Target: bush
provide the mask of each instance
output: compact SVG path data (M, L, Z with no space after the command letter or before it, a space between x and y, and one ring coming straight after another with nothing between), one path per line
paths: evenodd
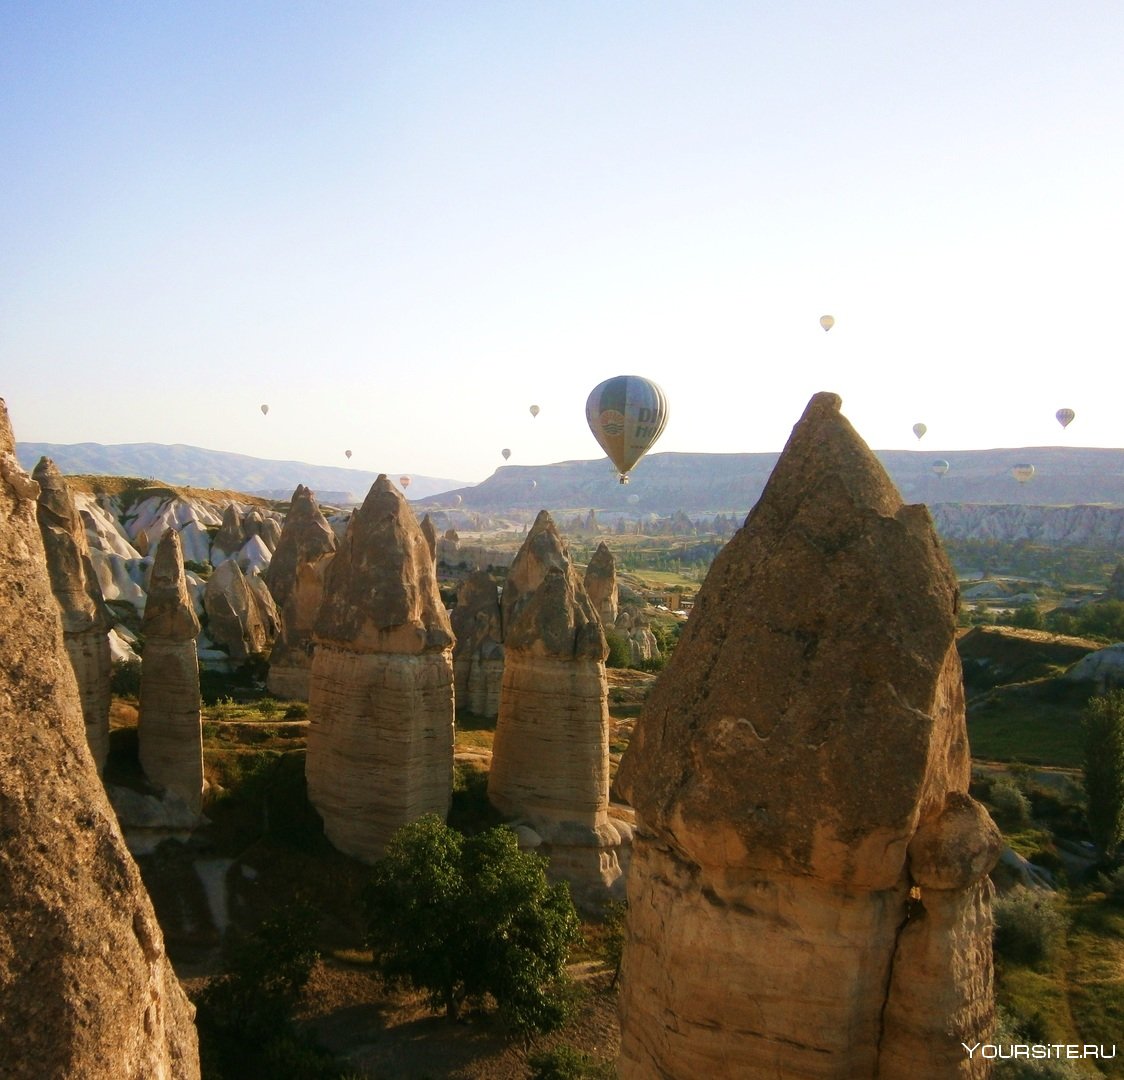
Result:
M1115 906L1124 907L1124 866L1101 876L1098 884L1105 894L1106 901Z
M605 662L607 668L629 668L631 661L631 649L627 639L614 631L606 631L605 635L608 646L608 656Z
M609 1080L616 1075L611 1064L597 1061L589 1055L565 1044L547 1050L539 1051L529 1056L528 1063L531 1069L530 1080Z
M1107 695L1090 699L1084 718L1084 781L1087 799L1087 818L1092 839L1099 853L1106 859L1112 859L1124 836L1124 691L1117 690Z
M110 682L112 695L123 697L138 698L140 690L142 664L140 660L125 660L113 662Z
M457 1020L465 1002L480 1003L490 994L507 1025L514 1031L550 1031L561 1025L568 1015L566 968L570 947L580 938L580 923L565 883L548 885L543 858L519 851L514 832L498 827L467 839L432 814L399 828L388 845L386 856L375 865L364 899L368 920L367 944L372 948L375 968L392 985L407 985L427 993L431 1008L444 1009L449 1020Z
M1064 937L1066 922L1064 915L1059 911L1053 894L1020 886L996 900L993 909L995 924L994 946L997 954L1008 961L1034 966L1046 964L1054 957Z
M1026 827L1031 822L1031 802L1013 781L1005 777L1000 777L992 785L988 800L993 809L997 824L1008 830L1016 830Z

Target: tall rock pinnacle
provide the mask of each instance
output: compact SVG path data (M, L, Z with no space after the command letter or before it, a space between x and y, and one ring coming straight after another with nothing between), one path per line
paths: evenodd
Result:
M911 1078L923 1059L927 1078L976 1076L959 1043L986 1041L993 1023L989 880L1000 842L994 824L967 795L970 768L960 664L955 647L957 585L924 506L905 506L879 463L840 412L836 394L817 394L797 424L760 500L741 529L715 560L671 662L650 696L618 775L618 788L638 811L621 1000L621 1078L692 1075Z
M63 645L59 607L49 585L42 539L36 521L37 484L18 467L6 408L0 404L0 690L0 1075L15 1080L66 1077L112 1080L123 1077L165 1077L171 1080L198 1080L199 1066L193 1011L170 966L152 906L100 782L87 746L75 677Z

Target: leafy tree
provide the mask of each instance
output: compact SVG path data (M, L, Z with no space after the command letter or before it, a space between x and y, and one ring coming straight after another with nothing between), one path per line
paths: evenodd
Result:
M466 1001L478 1003L490 994L506 1022L516 1031L549 1031L561 1025L567 1014L565 967L571 945L579 939L580 924L566 884L548 884L542 857L520 851L513 831L498 827L466 839L432 814L400 828L388 845L385 857L375 866L364 897L368 918L368 937L377 970L390 984L407 985L426 992L431 1006L456 1021Z
M1084 781L1087 799L1087 819L1094 844L1106 859L1113 859L1124 836L1124 691L1116 690L1104 696L1091 699L1084 717L1085 748Z
M631 650L627 638L617 632L609 630L605 632L608 649L608 655L605 662L607 668L626 668L630 666L631 656Z

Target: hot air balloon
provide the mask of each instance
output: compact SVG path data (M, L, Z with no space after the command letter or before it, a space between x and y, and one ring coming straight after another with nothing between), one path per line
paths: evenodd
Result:
M637 505L640 500L639 496L634 493L627 496L627 502L631 505Z
M348 460L350 460L352 456L352 450L348 449L346 450L345 451L345 455Z
M269 411L269 404L263 404L259 407L263 415L267 415Z
M538 416L541 408L537 405L531 405L529 411L533 418Z
M400 476L400 483L402 488L405 489L409 487L411 482L411 477L407 475Z
M948 473L950 466L948 461L942 459L938 459L932 462L931 469L936 476L941 477Z
M501 449L501 454L505 461L510 459L512 451L508 448Z
M616 467L621 484L628 483L628 473L657 440L668 422L668 404L665 394L657 384L641 376L621 375L604 381L594 388L586 402L586 418L593 435Z
M530 488L533 492L537 487L537 480L530 480Z
M1061 408L1056 413L1056 418L1064 429L1072 422L1076 415L1074 410L1070 408Z
M1034 475L1035 471L1034 465L1027 463L1013 465L1011 473L1020 484L1026 483Z
M829 315L825 315L820 318L819 323L825 332L829 331L833 326L835 321L833 316Z
M463 496L458 494L454 498L454 505L461 506L463 502Z
M917 439L919 440L927 433L927 426L923 423L917 423L913 425L912 430Z

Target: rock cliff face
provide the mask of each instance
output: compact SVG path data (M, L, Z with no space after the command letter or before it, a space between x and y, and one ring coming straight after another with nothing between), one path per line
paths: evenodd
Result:
M457 706L477 716L494 719L498 714L504 662L499 594L496 580L487 571L479 570L470 575L458 590L457 601L450 618L456 643L453 654L454 676Z
M598 546L591 558L585 574L584 587L600 618L603 628L611 629L615 626L618 615L618 595L614 556L603 541Z
M195 1080L200 1074L192 1008L172 972L152 907L101 786L88 749L74 674L63 646L58 607L49 587L42 541L36 525L36 484L17 466L6 410L0 401L0 641L0 841L0 1074L12 1080L39 1080L44 1077L81 1077L85 1080L154 1077Z
M257 595L235 559L228 559L215 568L203 591L203 605L208 617L208 631L212 642L226 647L232 659L241 660L263 652L271 645L276 629L276 612L271 598ZM263 615L262 603L268 603L273 619Z
M395 829L427 813L447 814L452 790L454 696L451 653L454 637L438 590L432 554L408 503L385 476L378 477L362 507L353 514L346 534L328 569L320 612L315 627L310 695L307 773L309 796L324 820L326 835L339 850L365 861L378 860Z
M145 640L141 683L138 729L139 751L142 768L150 781L178 795L196 815L201 811L203 779L199 674L195 640L200 624L188 597L178 533L168 528L158 544L152 568L143 625Z
M99 773L103 768L108 750L111 662L108 633L110 626L101 591L91 559L84 527L66 482L51 460L43 457L32 474L40 489L36 512L45 551L51 587L61 611L64 644L76 677L88 743Z
M986 1076L987 1063L968 1061L960 1043L986 1041L993 1024L989 872L1001 844L991 818L967 796L970 769L960 667L955 645L956 584L924 506L904 506L881 466L842 415L836 395L819 394L799 421L758 505L713 565L672 659L649 699L618 774L618 788L636 809L638 833L631 869L621 1001L620 1077L912 1077L921 1066L927 1078Z
M489 800L502 812L529 825L542 840L552 876L567 878L578 902L589 906L602 899L622 874L617 852L622 840L621 830L609 820L609 720L604 660L608 651L600 621L569 559L568 552L548 513L542 512L510 569L520 588L512 622L506 624L503 681L488 784ZM527 583L540 581L530 592Z

